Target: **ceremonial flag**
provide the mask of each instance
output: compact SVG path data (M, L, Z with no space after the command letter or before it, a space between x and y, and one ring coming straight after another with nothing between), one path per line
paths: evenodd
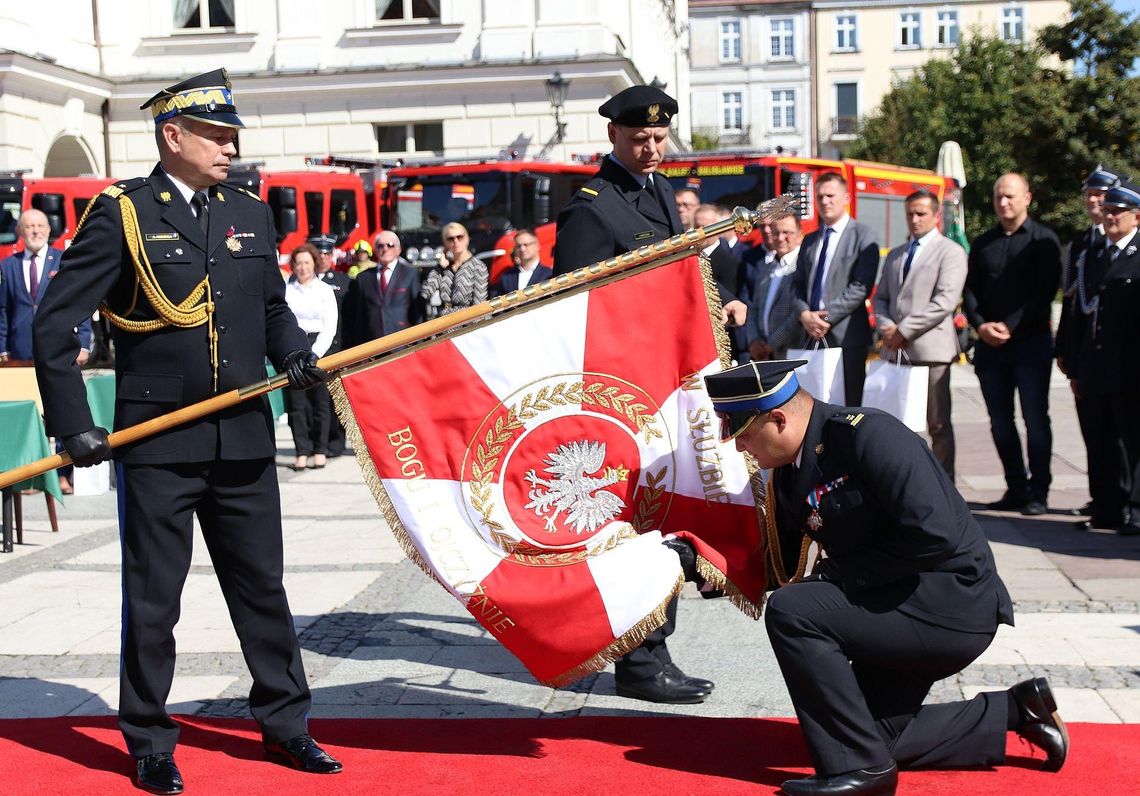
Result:
M717 423L701 377L726 363L727 337L720 323L720 305L707 266L692 258L477 323L390 359L341 374L332 391L370 488L409 557L445 587L542 682L559 685L574 681L635 647L664 620L664 608L683 585L678 558L660 543L663 534L676 533L695 544L701 574L753 617L758 616L765 588L763 537L756 499L760 485L732 445L719 444Z

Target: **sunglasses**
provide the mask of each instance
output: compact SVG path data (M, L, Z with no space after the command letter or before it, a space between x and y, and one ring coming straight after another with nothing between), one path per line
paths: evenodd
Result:
M376 243L377 248L398 248L400 244L396 243Z
M720 423L719 440L723 443L736 439L752 424L759 415L756 411L746 411L742 412L715 412Z
M1131 212L1136 212L1136 208L1123 207L1114 205L1106 205L1102 208L1102 212L1107 215L1114 215L1125 214Z
M446 236L445 239L446 242L453 242L466 239L468 237L465 235L454 235L450 236Z

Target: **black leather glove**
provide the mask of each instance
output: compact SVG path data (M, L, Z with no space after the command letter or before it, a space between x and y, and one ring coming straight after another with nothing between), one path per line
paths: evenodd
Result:
M662 544L677 553L683 572L685 580L702 586L705 582L698 572L696 566L696 556L694 548L688 543L679 538L673 537L663 539Z
M73 463L76 467L87 467L95 465L112 458L112 450L108 440L108 431L101 427L95 427L89 431L63 438L62 443Z
M810 575L804 580L817 580L829 582L841 585L841 579L835 562L829 558L821 558L816 563Z
M330 377L328 373L317 366L318 358L316 354L310 350L298 349L287 354L283 363L283 370L287 376L291 387L301 390L308 389L328 381Z

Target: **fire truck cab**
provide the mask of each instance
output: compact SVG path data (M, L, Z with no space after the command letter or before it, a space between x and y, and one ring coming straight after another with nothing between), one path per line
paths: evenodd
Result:
M26 171L0 172L0 258L8 256L17 250L23 249L17 230L18 217L25 210L32 208L42 211L47 217L50 228L49 244L61 250L69 245L88 204L102 189L113 182L110 178L84 177L25 178Z
M682 153L667 155L659 170L669 178L675 190L685 187L695 188L702 201L729 207L741 206L754 208L761 202L778 195L789 194L799 199L801 220L805 233L817 229L819 221L814 204L815 181L824 173L836 171L846 179L850 196L849 214L875 229L884 252L904 242L908 235L905 214L905 197L921 187L938 195L944 206L956 211L943 213L944 228L954 222L961 191L954 179L932 171L857 160L828 160L762 152L736 153Z

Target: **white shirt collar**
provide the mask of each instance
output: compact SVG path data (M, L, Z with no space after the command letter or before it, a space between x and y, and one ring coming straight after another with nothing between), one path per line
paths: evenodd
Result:
M1140 228L1134 230L1113 244L1115 246L1122 251L1130 244L1140 229Z
M820 225L823 226L829 226L833 230L836 237L837 238L842 235L846 227L850 221L850 216L845 212L842 217L834 223L830 225Z
M921 237L916 239L920 248L934 241L937 237L941 235L940 231L937 228L933 228Z
M176 177L171 174L164 168L161 169L170 181L171 181L187 203L189 204L194 194L198 192Z

